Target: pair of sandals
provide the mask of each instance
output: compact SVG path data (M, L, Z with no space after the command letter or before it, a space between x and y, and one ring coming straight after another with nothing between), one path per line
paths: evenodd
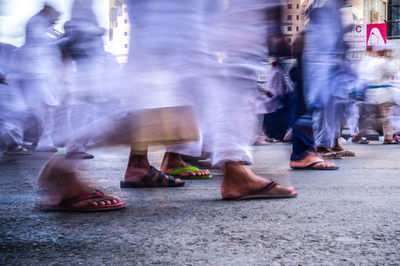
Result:
M130 188L153 187L179 187L184 185L185 181L176 182L173 175L180 178L188 178L188 176L177 176L177 174L187 170L194 171L199 171L199 169L195 167L184 167L176 170L171 173L171 175L167 175L161 172L152 166L141 181L137 182L131 182L121 181L120 185L123 188ZM289 193L278 194L276 195L271 195L270 192L272 189L278 185L278 183L271 181L262 188L258 190L254 191L238 197L228 198L223 198L226 200L237 200L260 199L291 198L297 197L297 192L292 188ZM200 176L189 176L190 179L207 178L212 178L212 175L204 175ZM155 180L155 178L158 174L158 176ZM169 180L166 183L165 180ZM169 178L164 178L167 176Z
M89 200L100 201L113 201L114 197L106 196L103 192L96 190L92 193L88 193L62 200L55 204L40 204L39 206L41 210L56 211L81 212L106 211L125 209L125 202L120 202L95 206L76 207L77 203ZM172 175L167 175L156 169L155 167L151 166L149 170L141 181L137 182L131 182L121 181L121 188L154 187L179 187L184 185L185 181L176 182ZM289 192L290 193L272 194L269 192L279 184L271 180L263 188L253 191L241 196L232 198L223 198L226 200L238 200L261 199L290 198L297 197L297 193L292 187ZM189 170L195 171L195 167L186 167L176 170L171 174L175 174ZM210 179L213 175L205 175Z

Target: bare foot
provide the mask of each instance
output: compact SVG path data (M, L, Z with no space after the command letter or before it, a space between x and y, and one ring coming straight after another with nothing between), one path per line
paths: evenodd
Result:
M52 205L56 206L61 202L68 199L91 193L97 193L97 190L85 183L79 180L79 173L74 162L70 160L66 160L64 156L53 155L46 164L39 175L37 184L42 196L41 202L45 205ZM88 200L80 200L70 206L70 209L92 207L105 206L115 204L120 202L120 198L108 196L103 194L101 197L86 199Z
M342 157L353 157L355 156L355 152L349 150L345 150L344 148L339 145L335 147L332 150Z
M345 150L341 145L337 144L337 146L336 144L334 148L332 148L332 151L344 151Z
M270 181L256 175L250 170L239 162L229 162L225 163L224 170L224 178L221 187L221 194L223 199L237 199L244 196L257 192L263 189ZM277 185L268 191L268 197L279 197L292 194L294 192L293 188Z
M332 149L323 147L317 147L316 149L317 153L321 154L330 153L332 152Z
M354 157L355 155L355 153L351 151L347 150L340 145L338 139L335 139L335 145L332 149L332 151L336 152L343 157Z
M334 163L326 162L316 153L313 152L312 154L310 151L306 157L298 161L290 161L289 164L291 168L301 168L306 167L315 162L320 161L322 162L317 164L316 163L315 167L325 167L330 168L335 167L335 164Z
M166 152L164 156L164 158L160 168L161 171L167 174L171 174L174 170L185 167L191 167L191 165L190 165L184 161L183 160L180 154L174 153ZM209 170L204 170L196 171L190 170L187 170L180 172L175 176L182 176L180 177L191 176L204 176L209 175Z

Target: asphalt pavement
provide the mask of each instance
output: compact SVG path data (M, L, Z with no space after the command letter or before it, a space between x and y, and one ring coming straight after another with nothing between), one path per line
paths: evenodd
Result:
M127 203L126 209L119 211L91 213L67 213L45 212L35 209L35 203L38 199L35 189L36 177L50 154L46 153L36 153L31 156L0 157L0 265L243 265L400 265L400 183L399 166L400 145L380 145L377 141L367 145L348 144L344 147L356 151L356 157L335 160L340 169L336 171L297 171L288 169L288 161L291 145L281 143L255 147L254 164L250 167L258 174L286 185L293 185L299 193L296 199L256 200L235 202L222 200L220 195L221 171L213 169L214 178L210 180L190 180L181 188L120 189L119 184L127 163L129 147L104 147L91 150L96 158L83 161L82 167L97 187L112 195L118 196ZM151 163L159 168L163 154L162 150L153 149L150 154Z

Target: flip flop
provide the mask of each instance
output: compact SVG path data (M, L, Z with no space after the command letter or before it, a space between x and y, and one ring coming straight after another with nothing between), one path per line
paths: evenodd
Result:
M17 145L17 146L10 150L7 150L3 152L3 155L32 155L33 153L32 151L25 148L20 145Z
M123 188L135 188L156 187L179 187L184 185L185 184L184 180L177 183L175 182L175 178L171 175L167 175L156 169L155 167L151 166L150 168L143 178L142 181L134 182L120 181L120 187ZM164 181L165 177L168 177L168 181L166 184ZM158 173L158 177L155 181L154 178Z
M180 173L186 171L192 171L199 172L200 170L199 168L191 166L188 167L185 167L179 168L171 172L170 176L171 175L176 178L185 179L209 179L213 177L214 176L210 174L206 175L197 175L187 176L183 176L177 175Z
M355 157L355 153L351 151L347 150L343 150L341 151L337 151L335 152L343 157Z
M304 167L291 167L292 169L297 170L336 170L340 167L335 166L333 167L314 167L317 165L321 163L324 163L324 161L316 161Z
M362 144L369 144L369 140L365 139L361 139L361 140L355 142L355 143Z
M261 199L273 199L290 198L294 198L296 197L298 193L296 191L292 190L290 194L275 195L273 196L269 195L270 190L272 190L276 185L277 187L278 183L271 181L265 186L261 189L257 191L238 197L230 198L224 198L224 200L240 200Z
M326 152L328 153L324 153L321 155L323 158L330 159L341 159L342 155L338 154L340 153L334 152Z
M387 143L384 142L381 144L386 145L397 145L400 143L394 140L390 141L392 142L385 142Z
M107 200L111 200L114 198L106 196L102 191L96 190L97 192L84 194L69 198L61 201L57 204L47 204L41 203L37 205L41 210L50 211L76 212L87 212L108 211L117 210L125 208L125 202L119 202L114 204L106 205L94 206L78 207L74 207L74 205L80 202L92 199L100 199L102 198Z

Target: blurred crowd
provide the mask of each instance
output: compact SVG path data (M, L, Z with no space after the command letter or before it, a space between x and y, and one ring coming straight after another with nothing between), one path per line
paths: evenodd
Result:
M368 144L367 133L371 128L383 136L382 144L398 144L400 140L394 133L391 119L394 106L400 103L400 89L393 80L397 70L391 58L390 46L369 46L366 57L356 64L346 56L349 48L343 37L353 28L344 26L341 20L340 8L346 4L344 0L328 0L325 6L312 9L308 25L297 37L292 46L288 44L281 29L282 6L287 3L276 0L251 0L203 1L126 0L131 25L128 63L121 67L112 54L105 51L102 37L106 32L97 22L91 0L74 0L70 20L65 23L63 33L55 32L52 28L61 14L48 3L26 23L25 44L19 47L0 43L0 140L4 146L3 156L30 155L34 152L55 152L38 177L38 185L43 196L41 207L54 210L85 211L122 209L126 204L115 197L105 195L82 181L78 169L78 159L93 159L95 155L86 152L89 146L124 144L131 146L128 165L120 187L125 188L184 186L184 178L213 178L209 171L196 168L192 164L201 162L224 169L224 177L221 187L222 198L231 200L296 197L297 193L292 187L286 187L258 176L245 167L252 162L252 146L284 141L292 141L292 152L289 162L291 168L301 170L335 170L339 168L327 159L355 156L355 153L342 147L339 140L344 128L350 131L351 141ZM160 170L150 165L147 156L148 146L161 144L167 147ZM258 75L267 72L265 81L260 81Z

